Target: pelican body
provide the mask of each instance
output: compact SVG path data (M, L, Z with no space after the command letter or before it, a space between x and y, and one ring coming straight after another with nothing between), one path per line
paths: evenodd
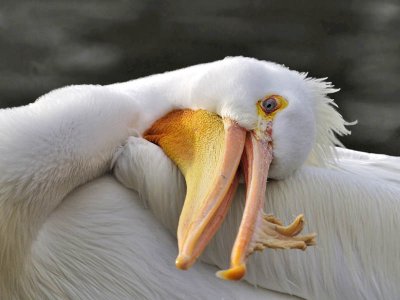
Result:
M50 92L28 106L0 110L0 294L2 299L129 299L182 298L291 299L297 296L308 299L394 299L400 292L400 242L395 238L400 227L400 158L362 153L334 147L341 144L335 136L349 133L342 118L327 95L335 91L330 84L276 64L243 57L236 57L131 81L105 86L71 86ZM216 279L213 273L219 269L226 269L217 273L220 278L245 280L232 282Z

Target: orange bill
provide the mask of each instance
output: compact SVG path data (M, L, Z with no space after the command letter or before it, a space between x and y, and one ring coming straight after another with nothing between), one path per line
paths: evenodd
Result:
M224 271L219 271L217 274L218 277L225 279L237 280L243 277L246 271L245 260L252 248L255 241L257 222L260 222L260 215L262 214L265 195L266 185L269 166L272 160L272 145L266 141L258 141L254 134L248 134L245 145L245 149L242 160L242 167L246 184L246 202L242 220L236 240L231 255L231 269Z
M185 177L187 188L186 197L179 221L177 233L179 253L176 262L176 267L180 269L188 269L201 254L220 226L232 201L238 182L238 170L240 162L245 176L246 190L246 202L242 220L231 255L231 267L227 270L218 272L217 276L224 279L236 280L240 279L245 275L246 269L245 263L248 256L256 250L261 250L266 247L275 248L290 248L303 249L315 243L315 234L298 236L304 225L303 215L298 216L292 224L285 227L280 220L271 215L266 215L263 211L269 166L272 160L272 150L271 123L266 132L254 131L247 131L234 122L228 119L223 119L217 115L203 110L176 110L168 114L156 122L143 134L146 139L159 145L164 151L177 165Z
M181 110L172 112L155 123L145 134L145 138L161 146L165 152L179 167L185 178L187 186L187 192L183 208L180 216L177 235L178 239L179 254L176 260L176 267L182 269L187 269L196 261L223 221L232 199L238 183L237 172L244 146L246 131L228 119L223 120L217 115L201 110L195 111Z
M267 180L269 168L272 161L272 137L267 133L260 137L252 132L248 132L246 139L245 147L242 158L242 169L244 174L246 186L246 201L243 216L231 255L231 265L229 269L217 272L217 277L228 280L239 280L246 274L246 258L256 250L262 250L266 248L294 249L300 249L305 250L307 246L315 244L315 234L311 234L303 236L297 236L303 228L304 224L304 220L303 215L299 215L289 226L283 226L281 221L272 215L266 215L263 210L264 205Z

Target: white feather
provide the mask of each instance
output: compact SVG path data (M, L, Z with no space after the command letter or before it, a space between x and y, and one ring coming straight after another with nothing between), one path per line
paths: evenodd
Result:
M217 268L200 263L188 272L183 272L176 269L174 263L177 249L176 240L161 224L147 208L139 201L137 193L124 188L109 175L91 182L76 190L64 200L61 206L48 218L33 246L32 257L32 264L29 269L29 282L35 283L27 287L24 299L185 299L258 299L266 295L272 300L294 299L294 298L261 289L255 289L244 282L239 283L220 281L214 277Z
M397 238L400 225L400 186L399 178L400 170L400 158L357 152L338 148L338 158L335 168L304 166L292 176L282 181L270 181L267 186L265 211L273 213L287 223L300 212L304 212L307 222L305 232L316 230L318 234L318 245L304 252L296 251L266 250L251 257L249 262L247 281L258 286L310 299L395 299L400 292L400 242ZM139 191L159 219L172 233L176 232L178 218L185 192L182 177L178 174L175 166L164 161L158 148L143 140L131 137L124 150L117 160L115 170L116 177L125 185ZM240 186L226 219L203 255L201 259L222 269L229 265L229 255L242 217L245 195L244 186ZM174 199L171 195L176 195L179 199Z

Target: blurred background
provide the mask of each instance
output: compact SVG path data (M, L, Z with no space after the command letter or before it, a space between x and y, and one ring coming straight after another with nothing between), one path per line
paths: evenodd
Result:
M242 0L202 1L103 0L95 1L55 0L27 1L2 0L0 6L0 108L23 105L32 102L41 95L55 88L67 85L87 83L106 84L122 81L200 63L221 59L226 56L241 55L278 62L296 70L309 72L311 77L328 77L341 91L333 96L340 107L340 111L348 121L358 120L358 124L351 127L352 135L341 139L347 147L364 151L400 155L400 0L289 1L275 0L246 1Z

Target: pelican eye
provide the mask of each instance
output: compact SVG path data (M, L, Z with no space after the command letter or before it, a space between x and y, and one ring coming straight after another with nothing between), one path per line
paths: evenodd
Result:
M275 110L279 108L279 104L276 98L272 96L268 98L263 100L261 103L261 106L265 113L271 113L275 111Z

